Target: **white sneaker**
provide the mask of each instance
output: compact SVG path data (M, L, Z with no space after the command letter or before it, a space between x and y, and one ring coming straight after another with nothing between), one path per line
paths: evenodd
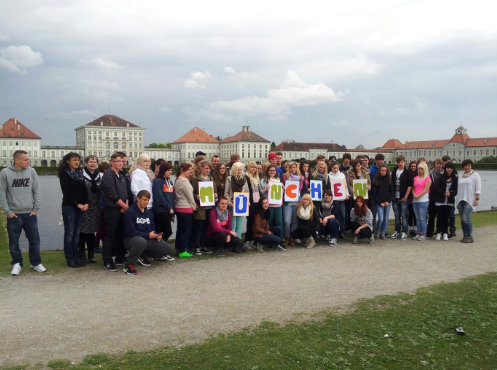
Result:
M41 273L46 271L46 269L41 263L35 266L31 266L31 270L32 269L36 271Z
M439 233L437 233L436 238L437 241L440 241L441 239L441 234Z
M445 233L443 235L443 239L444 241L448 241L449 240L448 235L449 234Z
M417 234L413 237L413 240L418 240L420 236L421 235Z
M329 246L336 246L337 244L337 239L335 238L331 238L329 242Z
M12 268L11 273L12 276L18 276L20 273L22 268L20 264L21 263L15 263Z
M407 234L408 233L403 232L401 235L401 240L407 240L408 239Z
M420 235L417 240L419 241L423 241L427 239L426 238L424 235Z
M390 234L390 238L394 239L398 238L400 234L398 233L400 232L395 231L391 236Z

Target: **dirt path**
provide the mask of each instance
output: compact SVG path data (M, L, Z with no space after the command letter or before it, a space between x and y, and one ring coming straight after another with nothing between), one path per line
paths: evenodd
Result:
M176 263L155 263L154 268L139 268L139 276L128 276L121 272L111 273L101 270L90 274L82 269L52 275L8 277L0 278L2 301L0 312L0 365L16 363L45 363L52 359L62 358L77 361L89 354L101 352L116 353L132 350L139 351L165 345L179 345L201 341L210 335L235 331L267 320L280 322L290 319L299 313L311 314L328 308L353 303L356 299L401 292L411 292L420 287L443 281L454 281L467 276L497 270L497 244L495 238L495 226L476 230L476 244L462 244L455 240L447 242L381 241L371 247L365 244L331 247L320 245L312 250L294 249L284 252L252 252L224 258L214 258Z

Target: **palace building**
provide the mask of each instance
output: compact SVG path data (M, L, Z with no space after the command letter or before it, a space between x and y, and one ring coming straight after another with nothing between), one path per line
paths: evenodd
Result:
M241 131L232 136L219 140L198 127L194 127L172 143L172 149L145 147L145 128L114 115L104 115L88 123L76 128L76 146L42 146L40 137L15 118L11 118L0 126L0 166L11 165L13 152L20 149L28 151L33 166L55 167L63 156L70 151L78 152L82 157L93 155L108 161L112 153L119 150L127 153L129 165L133 165L141 153L147 154L152 158L163 158L174 165L193 160L198 151L204 152L209 160L214 154L220 155L222 161L228 162L232 153L238 153L245 164L250 161L265 162L270 151L282 153L285 160L301 158L312 160L318 155L335 156L340 159L345 152L351 153L353 159L358 154L365 154L372 158L378 153L384 154L386 164L395 163L396 156L402 155L409 161L424 157L429 162L448 154L456 164L467 158L477 161L485 157L497 155L497 137L483 138L470 138L465 127L458 127L451 139L402 142L397 139L390 139L379 149L348 149L344 146L334 143L301 143L286 141L271 149L271 142L250 130L250 126L244 124ZM158 140L169 141L165 138Z

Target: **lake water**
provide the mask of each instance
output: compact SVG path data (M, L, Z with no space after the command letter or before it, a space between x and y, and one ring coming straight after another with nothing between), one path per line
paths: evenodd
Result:
M40 210L38 214L39 229L42 249L59 249L63 248L63 226L60 227L62 194L60 188L57 176L39 176L39 180L42 197ZM478 171L482 180L482 191L480 205L476 211L490 210L492 206L497 208L497 171ZM22 250L28 249L28 244L26 239L23 234L20 241ZM173 224L173 237L174 239L177 225ZM390 212L390 218L393 218L393 212Z

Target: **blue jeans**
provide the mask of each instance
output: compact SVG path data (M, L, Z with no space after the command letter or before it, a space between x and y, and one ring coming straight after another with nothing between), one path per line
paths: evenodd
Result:
M270 228L275 227L275 226L279 227L279 233L275 235L278 235L282 240L283 238L283 231L282 210L282 206L278 206L280 207L269 207L269 222Z
M319 224L319 228L318 229L319 235L329 235L333 238L337 238L338 237L340 228L339 227L339 223L337 219L328 219L326 225Z
M64 223L64 251L65 257L67 261L74 260L80 260L79 255L79 235L80 231L83 212L78 208L71 206L62 206L62 215Z
M283 207L284 232L285 238L290 238L291 234L291 232L295 231L297 228L297 215L296 211L297 209L298 203L294 202L290 203L285 203Z
M429 200L425 202L413 202L413 206L414 212L416 216L416 220L417 234L421 235L425 235L427 230L427 212L429 204Z
M377 214L378 220L377 229L376 231L380 233L386 233L387 228L388 224L388 219L391 206L390 202L389 205L384 207L379 204L377 206Z
M409 214L408 205L408 201L402 201L395 199L392 203L394 213L395 217L395 231L399 233L402 232L408 233L408 220Z
M18 263L23 267L23 261L22 254L19 247L19 238L23 229L24 229L26 237L29 243L29 257L31 265L36 266L41 263L40 250L40 240L37 223L37 215L30 216L28 212L23 214L16 214L18 217L7 218L7 229L9 241L9 250L12 258L11 265Z
M236 232L237 233L237 237L240 238L242 237L242 225L243 221L245 218L245 216L233 216L232 219L232 231Z
M457 208L460 215L461 225L464 237L473 237L472 232L472 228L471 217L473 210L473 209L470 204L463 200L458 203Z
M176 213L177 223L177 228L176 235L175 248L178 254L186 251L190 252L190 243L192 230L193 218L193 213L188 213L178 212Z
M262 244L269 245L276 245L280 244L282 240L281 239L278 235L281 233L281 229L279 226L275 226L270 228L271 233L273 234L264 234L262 235L264 236L255 238L255 241Z

